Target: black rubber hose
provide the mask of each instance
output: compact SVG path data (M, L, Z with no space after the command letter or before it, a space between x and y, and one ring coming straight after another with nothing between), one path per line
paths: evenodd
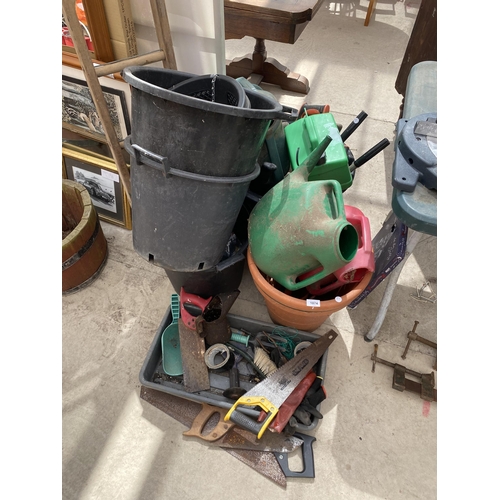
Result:
M245 351L237 347L231 343L226 343L227 346L234 351L242 356L245 360L249 362L256 372L261 378L265 380L266 376L262 371L254 362L251 356Z

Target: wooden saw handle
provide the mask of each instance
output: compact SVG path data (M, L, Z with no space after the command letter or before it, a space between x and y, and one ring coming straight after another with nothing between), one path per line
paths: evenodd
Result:
M216 441L225 435L229 430L236 425L232 422L225 422L224 420L227 410L212 406L202 402L202 408L193 421L191 428L187 431L183 432L183 435L197 437L206 441L212 442ZM217 413L219 414L219 420L215 428L209 433L205 435L202 434L204 427L212 416Z

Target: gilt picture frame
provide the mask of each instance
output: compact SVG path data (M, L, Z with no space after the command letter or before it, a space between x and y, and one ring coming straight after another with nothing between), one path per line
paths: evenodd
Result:
M121 226L127 229L132 229L131 209L129 204L116 166L113 160L102 155L92 154L81 148L62 144L62 163L63 177L80 183L86 187L91 197L94 206L101 220Z

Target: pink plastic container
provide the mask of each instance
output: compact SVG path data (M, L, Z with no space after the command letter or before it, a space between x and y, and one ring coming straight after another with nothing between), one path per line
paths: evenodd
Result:
M62 45L68 46L70 47L74 47L74 43L71 36L69 32L69 29L63 26L62 31ZM89 36L85 35L84 37L88 50L93 51L94 51L94 48L93 43Z
M369 220L358 208L351 206L345 205L346 218L355 228L358 234L359 243L357 252L354 258L347 264L333 273L314 283L306 287L307 291L312 295L322 295L347 284L360 282L368 271L373 273L375 268L375 261L372 247ZM298 281L304 280L320 272L321 267L301 275Z
M62 30L62 45L73 47L74 46L72 38L69 32L69 29L63 27Z

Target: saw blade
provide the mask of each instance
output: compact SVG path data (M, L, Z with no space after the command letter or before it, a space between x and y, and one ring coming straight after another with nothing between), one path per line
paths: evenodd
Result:
M140 395L141 399L149 403L187 427L191 426L201 407L199 403L181 398L176 396L141 386ZM273 452L267 452L252 450L221 448L228 453L280 486L286 489L286 478L280 465Z
M234 427L224 435L220 440L212 442L205 441L208 445L218 446L222 448L241 449L264 451L270 451L284 453L288 453L292 452L303 444L303 440L294 436L286 436L276 433L268 433L259 440L256 435L249 431L238 427Z
M224 418L226 422L230 420L237 425L254 433L260 439L278 412L280 408L289 396L305 377L339 334L331 330L301 352L282 366L261 382L257 384L236 401ZM268 416L261 422L256 421L237 409L239 405L250 407L260 407Z
M279 408L312 368L339 334L331 330L315 341L309 346L283 365L273 373L244 394L240 400L243 400L249 397L263 397L272 403L275 407Z

